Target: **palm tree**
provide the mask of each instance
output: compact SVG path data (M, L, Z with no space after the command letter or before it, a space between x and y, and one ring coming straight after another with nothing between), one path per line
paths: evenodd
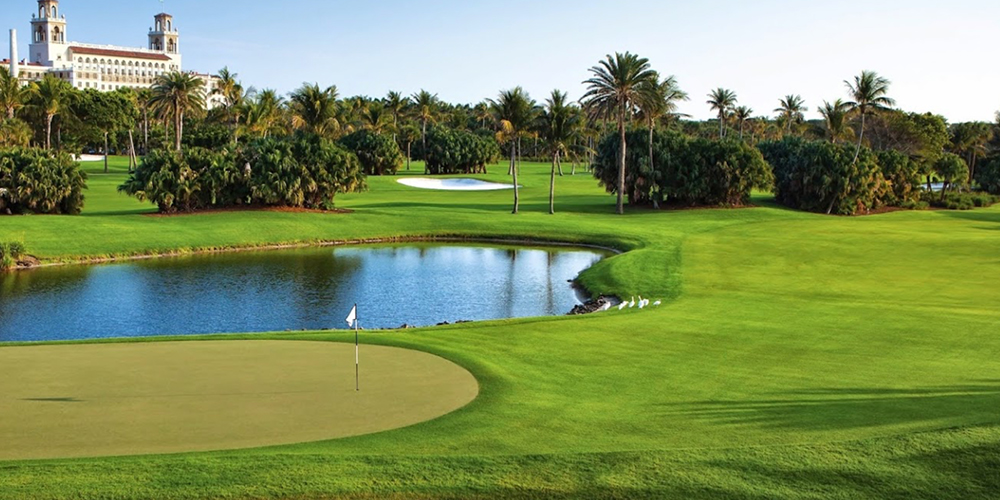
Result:
M665 117L676 113L678 101L688 99L687 94L680 89L674 76L670 76L662 81L657 76L642 86L642 98L639 103L639 117L648 124L649 170L655 170L654 155L654 132L658 121ZM654 198L654 205L658 208L658 202Z
M741 142L744 137L744 132L745 124L750 118L751 120L754 110L746 106L739 106L734 109L734 117L737 121L739 125L740 137Z
M212 91L213 94L222 96L225 106L226 112L233 117L234 122L233 126L235 130L239 128L242 111L242 106L245 100L246 95L242 86L237 80L238 74L232 72L225 66L216 76L218 83ZM238 140L236 135L234 139Z
M837 99L833 104L824 101L824 105L818 109L819 113L823 116L827 135L830 140L836 145L839 139L847 136L849 129L847 119L850 109L850 105L841 99Z
M779 100L780 106L773 111L779 114L779 118L784 124L787 133L791 133L793 125L800 123L804 120L803 112L806 108L805 103L801 96L791 94Z
M175 71L158 76L152 90L150 102L166 118L172 118L174 122L175 137L175 150L181 151L181 147L183 132L183 122L186 111L202 111L205 106L204 80L192 74Z
M422 89L421 91L411 96L415 106L416 117L421 121L421 135L422 147L426 155L426 140L427 126L429 122L433 122L436 116L439 103L437 94L432 94L427 91Z
M487 121L491 120L493 116L488 102L484 101L485 102L481 102L474 107L473 112L475 119L480 122L480 128L487 129Z
M383 104L377 101L368 105L361 113L361 117L362 127L377 134L382 132L385 128L394 126L389 121L389 114Z
M853 83L845 81L850 96L853 100L846 104L861 115L861 124L856 153L854 161L857 161L863 142L866 116L878 111L895 105L895 101L887 96L891 81L879 76L876 72L864 70L861 75L856 76Z
M731 90L725 89L721 87L712 91L708 96L710 98L707 102L713 111L717 111L720 124L720 139L725 138L725 127L727 116L732 109L738 102L736 93Z
M15 112L25 104L29 97L30 92L29 89L21 84L18 78L14 77L7 68L0 68L0 107L4 112L7 119L14 119Z
M417 126L411 123L406 123L400 130L400 140L406 143L406 170L410 170L411 154L411 149L412 143L421 138L421 131Z
M545 110L541 120L541 135L546 142L552 154L552 166L550 176L549 214L554 214L554 193L556 170L562 177L561 164L561 157L569 153L569 149L572 142L577 136L579 128L577 122L579 117L576 106L568 102L567 94L558 90L553 90L550 98L546 100Z
M280 128L279 124L282 116L283 100L274 89L266 89L251 97L248 103L245 127L249 134L256 137L269 137L272 132Z
M40 81L33 83L30 89L34 102L34 106L45 116L46 138L45 145L46 149L51 149L51 135L53 119L68 108L71 95L71 89L68 83L51 75L47 75Z
M953 124L949 129L951 144L950 151L963 156L970 170L970 177L974 178L978 158L984 156L988 153L988 144L993 139L994 133L992 125L984 122L968 122Z
M512 213L517 214L519 209L519 192L517 176L518 172L515 166L519 138L530 127L534 117L535 103L520 86L513 89L500 92L497 100L491 102L491 106L497 118L501 124L501 131L498 135L498 139L504 143L509 142L511 147L511 165L510 170L513 176L514 192L514 205Z
M583 82L589 88L583 98L585 108L592 117L615 118L617 122L620 142L619 159L619 176L617 190L616 212L624 215L624 206L623 195L625 187L626 152L625 122L633 115L643 96L643 90L653 80L657 78L657 73L650 68L649 60L627 52L623 54L609 55L596 66L590 68L593 77Z
M396 134L399 128L399 119L403 112L410 103L410 99L398 92L390 91L383 101L385 108L392 117L393 139L396 140Z
M318 135L324 136L336 131L341 125L337 118L338 112L338 92L336 86L331 86L324 89L320 88L318 84L305 84L290 95L290 106L292 113L292 123L295 128L303 129Z

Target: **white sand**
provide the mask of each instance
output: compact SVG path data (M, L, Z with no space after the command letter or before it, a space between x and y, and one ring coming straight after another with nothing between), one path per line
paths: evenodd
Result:
M104 161L104 155L98 155L84 154L82 155L78 155L74 156L74 160L80 162L91 162Z
M438 190L463 191L487 191L513 189L514 185L489 182L475 179L459 178L442 179L426 178L404 178L397 181L401 184L416 188Z

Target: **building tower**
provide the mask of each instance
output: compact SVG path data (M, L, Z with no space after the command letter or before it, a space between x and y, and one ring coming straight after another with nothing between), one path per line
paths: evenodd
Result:
M179 33L175 28L173 24L173 17L165 13L159 13L154 18L154 26L149 33L149 49L157 51L164 52L169 55L174 55L179 54Z
M64 16L59 15L59 0L38 0L38 13L33 15L31 24L32 28L31 43L29 49L29 61L45 65L61 67L66 65L70 62L63 59L66 52L66 21Z
M15 78L19 78L20 73L18 65L17 36L17 31L14 29L10 29L10 63L9 74Z

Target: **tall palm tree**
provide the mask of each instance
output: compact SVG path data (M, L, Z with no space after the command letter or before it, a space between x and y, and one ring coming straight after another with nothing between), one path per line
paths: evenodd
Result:
M158 76L152 89L151 104L166 118L172 118L174 122L175 138L175 150L181 151L181 147L183 132L183 122L185 114L189 111L202 111L205 107L205 84L204 80L192 74L175 71Z
M51 136L53 119L68 108L72 90L68 83L51 75L47 75L41 80L32 84L30 90L34 106L45 116L46 138L45 145L46 149L51 149Z
M519 210L519 201L518 172L515 166L519 138L531 125L534 117L535 103L520 86L509 90L501 91L497 99L490 102L491 106L497 118L501 124L501 132L497 135L501 142L509 142L511 149L511 166L510 170L513 176L514 192L514 205L512 213L517 214Z
M593 77L583 82L589 87L583 98L584 106L593 118L613 118L617 121L620 141L619 156L619 176L617 190L616 212L624 215L624 204L623 195L625 187L626 152L625 123L634 113L643 96L643 90L658 74L650 68L649 60L628 52L609 55L596 66L590 68Z
M734 91L726 89L720 87L714 90L708 95L709 99L707 102L713 111L717 111L720 124L720 139L725 138L726 132L726 124L727 116L738 101L736 93Z
M561 157L568 154L572 143L577 136L579 128L577 122L579 118L576 106L568 101L567 93L557 90L553 90L550 97L546 100L544 112L541 119L541 134L552 154L552 166L550 176L549 213L554 215L555 176L558 168L561 177Z
M292 123L295 128L303 129L318 135L324 136L337 131L341 125L337 118L338 112L338 91L335 85L324 89L314 84L304 84L290 95L290 106L292 113Z
M857 161L863 143L866 117L878 111L895 105L895 101L887 96L889 87L890 81L880 76L876 72L864 70L860 75L855 77L853 82L845 81L850 96L853 100L847 103L850 108L860 114L861 124L856 153L854 161Z
M755 111L747 106L739 106L734 109L733 115L739 125L740 139L742 141L744 137L744 131L746 122L751 119L754 112Z
M649 168L655 171L653 140L654 142L654 132L658 121L677 112L677 102L688 99L687 94L680 89L674 76L670 76L663 80L657 76L648 81L642 86L642 97L639 102L639 118L646 122L648 129ZM654 204L658 209L658 201L654 198Z
M439 101L437 95L422 89L411 97L414 104L416 117L421 121L421 134L422 148L426 153L426 136L428 123L433 122L437 114L437 109L439 105Z
M421 138L421 131L415 124L407 122L399 131L400 141L406 144L406 170L410 170L411 154L411 145L417 140Z
M803 111L806 109L805 102L800 95L791 95L779 100L780 106L773 111L779 114L779 118L784 124L786 133L792 133L792 126L802 122L804 119Z
M850 105L841 99L837 99L834 103L824 102L823 106L817 109L824 119L826 132L829 139L836 144L840 138L845 138L849 131L847 118L850 111Z
M403 96L400 92L390 91L383 101L386 110L392 117L393 140L396 140L396 135L399 129L399 118L410 103L409 97Z
M213 94L222 96L224 103L226 112L231 116L234 121L233 125L234 131L239 128L242 109L246 95L242 86L237 79L238 74L232 72L225 66L216 76L218 79L218 83L212 91ZM234 135L234 138L239 137Z
M4 112L7 119L13 118L17 110L24 106L29 97L30 92L28 87L22 86L19 79L10 74L9 68L0 68L0 107Z

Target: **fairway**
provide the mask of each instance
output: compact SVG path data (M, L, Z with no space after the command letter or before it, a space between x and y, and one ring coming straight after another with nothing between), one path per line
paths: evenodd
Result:
M322 440L372 433L411 425L449 413L473 401L479 386L469 372L437 356L400 348L363 346L362 391L355 392L354 346L349 344L291 341L209 341L98 345L14 347L0 350L0 460L166 453L242 448Z

